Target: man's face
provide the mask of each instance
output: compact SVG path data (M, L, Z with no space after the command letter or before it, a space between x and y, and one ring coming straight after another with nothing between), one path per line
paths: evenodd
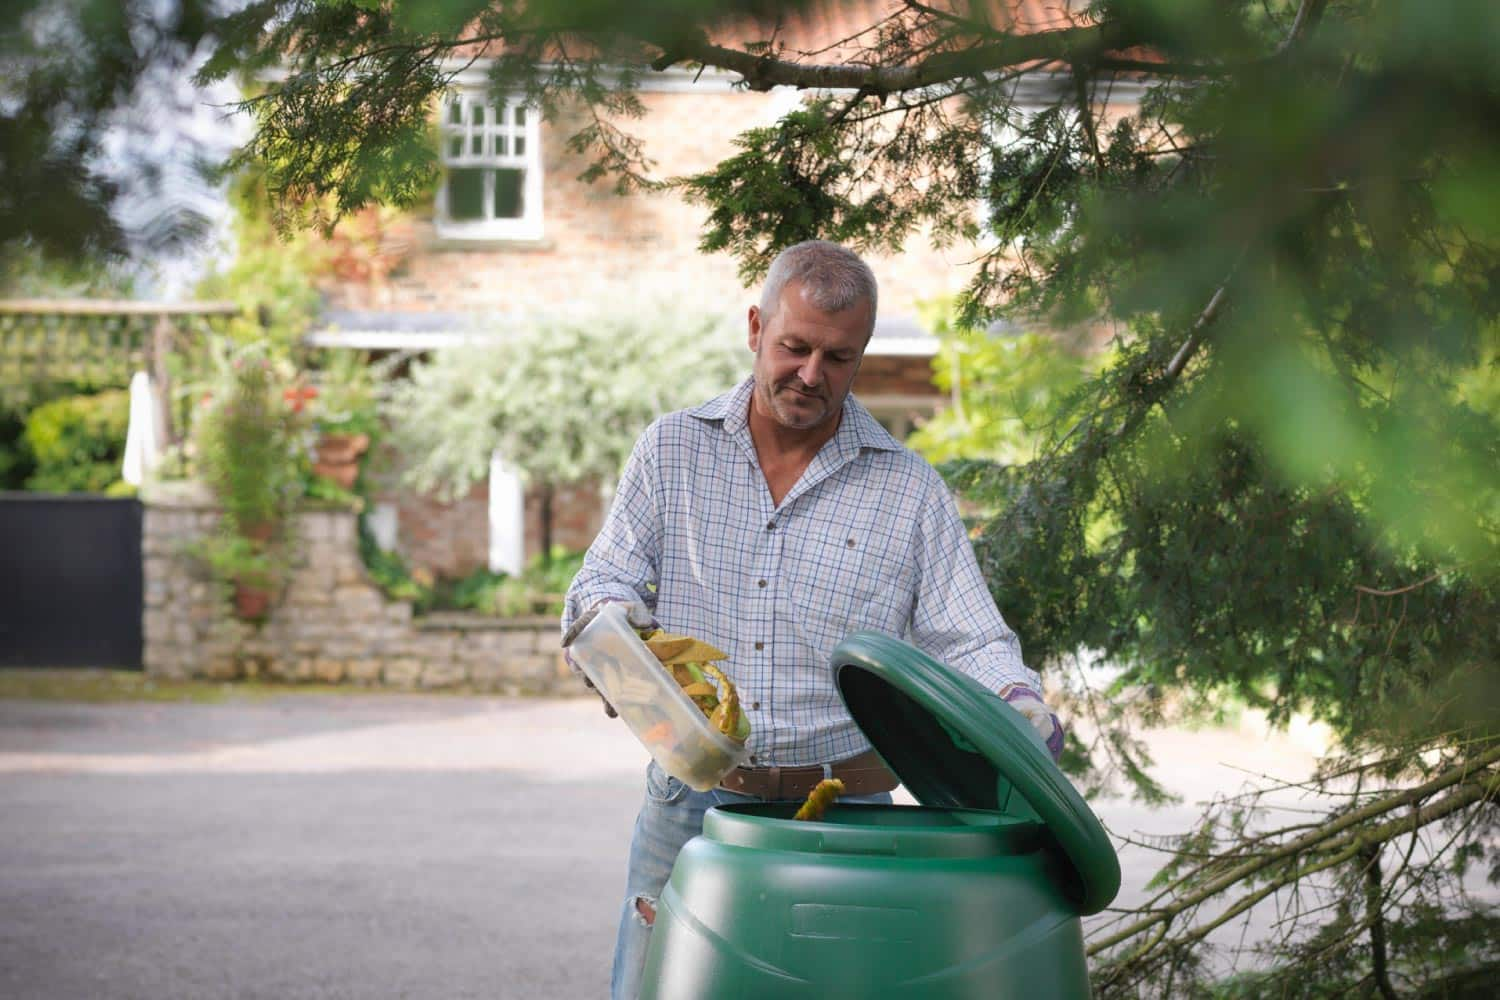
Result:
M870 325L869 305L866 301L839 313L824 313L805 299L801 282L792 281L783 288L779 307L768 321L754 305L749 310L749 347L754 353L755 403L757 410L788 429L809 430L840 413L867 344Z

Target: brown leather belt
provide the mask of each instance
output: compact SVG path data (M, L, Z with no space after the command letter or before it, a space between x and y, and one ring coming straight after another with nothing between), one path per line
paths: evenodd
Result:
M900 783L893 772L883 764L874 750L833 764L826 772L824 766L751 768L739 767L728 773L719 786L730 791L767 800L804 800L819 782L830 776L843 781L846 795L866 795L894 790Z

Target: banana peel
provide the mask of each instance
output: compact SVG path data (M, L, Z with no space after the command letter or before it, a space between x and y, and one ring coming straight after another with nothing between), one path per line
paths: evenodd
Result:
M689 636L672 634L657 630L642 640L662 664L667 665L688 664L727 659L728 654L707 643Z
M737 692L727 676L712 664L703 664L704 672L722 683L723 694L717 705L709 712L709 721L718 730L731 738L743 743L749 734L749 724L740 705Z
M846 788L840 779L825 779L818 783L793 817L796 821L820 821L828 808Z
M639 633L642 640L683 691L707 717L716 730L743 745L750 733L749 722L742 709L733 683L712 661L727 660L728 654L707 643L690 636L673 634L660 630L644 630Z

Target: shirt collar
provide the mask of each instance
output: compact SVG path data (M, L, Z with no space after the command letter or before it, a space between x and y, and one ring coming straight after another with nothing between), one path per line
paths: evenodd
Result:
M832 442L839 453L851 455L862 449L886 451L900 451L902 446L868 411L851 393L845 398L840 426ZM733 436L747 430L749 406L754 387L754 379L752 375L731 390L688 411L690 415L706 421L722 421L722 431Z
M733 435L747 425L748 407L754 384L753 376L746 379L734 388L688 411L689 415L708 421L722 421L724 432Z

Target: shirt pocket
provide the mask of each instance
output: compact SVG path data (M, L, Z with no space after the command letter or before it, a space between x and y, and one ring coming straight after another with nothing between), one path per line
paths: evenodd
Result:
M865 628L898 634L905 626L914 572L907 545L856 520L850 523L820 525L810 540L803 543L791 577L792 618L801 626L807 644L826 653L850 632Z

